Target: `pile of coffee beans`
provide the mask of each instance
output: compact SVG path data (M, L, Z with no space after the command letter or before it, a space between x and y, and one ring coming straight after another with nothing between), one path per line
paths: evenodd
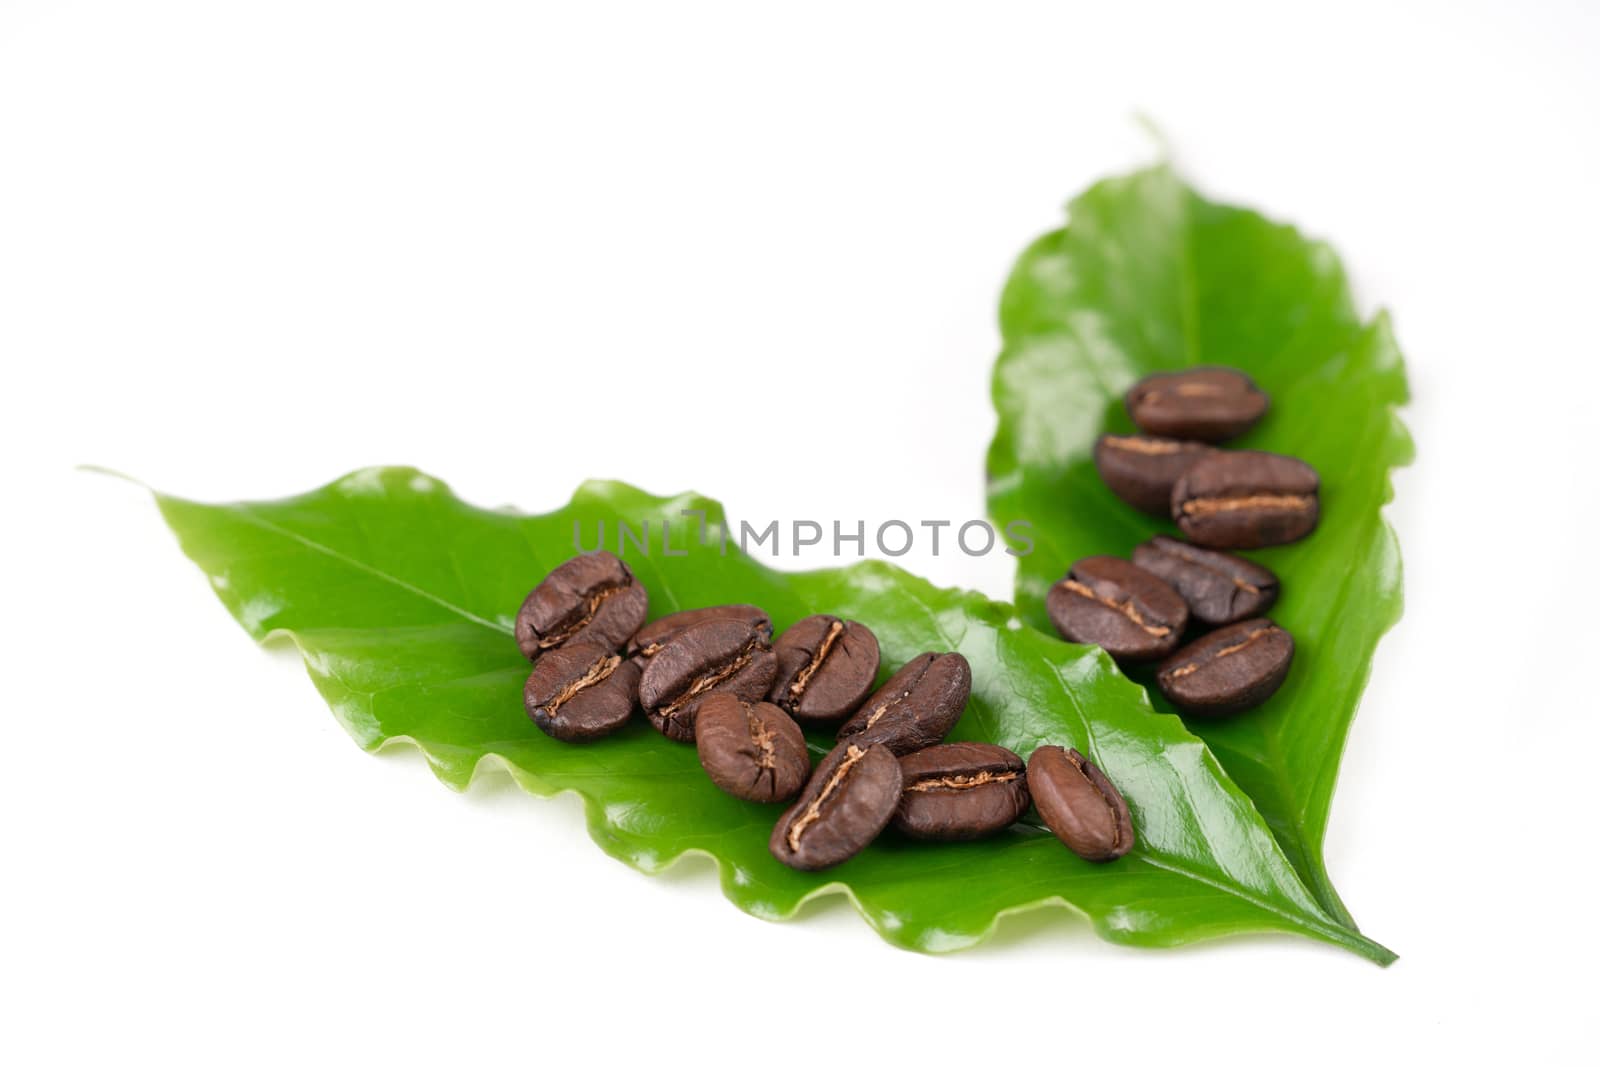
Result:
M967 841L1001 832L1035 805L1044 824L1069 848L1086 859L1102 863L1125 855L1135 843L1128 807L1117 789L1077 750L1042 745L1027 762L998 744L943 743L965 709L972 683L970 664L959 652L926 652L909 661L874 691L881 655L876 635L859 622L819 614L800 619L776 638L768 613L752 605L725 605L682 611L646 623L649 596L619 557L600 551L571 558L548 574L526 598L514 623L518 648L535 663L523 691L527 713L542 731L561 741L588 742L618 731L639 708L650 725L671 740L696 745L701 766L718 789L749 802L791 804L778 820L768 845L776 859L799 870L821 870L854 857L892 823L903 836L920 841ZM813 770L803 727L834 732L834 747Z
M1269 399L1248 376L1229 368L1201 368L1143 378L1126 393L1126 407L1142 434L1100 436L1094 451L1095 466L1111 491L1136 509L1171 519L1188 541L1160 535L1133 550L1131 562L1107 555L1079 559L1047 595L1046 608L1054 625L1067 640L1101 646L1123 667L1155 662L1155 683L1170 702L1188 713L1209 716L1233 715L1264 703L1286 679L1296 649L1291 635L1263 616L1277 600L1280 582L1269 569L1226 550L1259 548L1297 541L1311 533L1319 518L1319 476L1299 459L1260 451L1227 451L1213 446L1250 430L1268 410ZM1191 624L1209 630L1180 648Z

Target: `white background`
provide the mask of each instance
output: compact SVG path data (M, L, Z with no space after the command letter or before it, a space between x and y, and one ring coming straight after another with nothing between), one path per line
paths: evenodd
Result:
M10 1062L586 1062L596 1057L995 1059L1362 1062L1404 1054L1565 1063L1594 1055L1594 461L1600 16L1580 3L1244 5L701 5L0 3L0 348L6 540L0 1059ZM1162 953L1105 946L1064 913L1010 921L986 947L940 959L886 948L837 899L788 924L763 924L725 904L702 862L650 880L593 849L571 798L537 802L494 778L461 797L438 786L414 755L365 756L343 736L291 655L258 651L227 617L135 487L71 470L93 461L199 499L283 495L368 463L416 463L479 503L551 508L590 475L711 493L748 518L979 517L997 292L1015 255L1083 185L1151 157L1139 112L1162 125L1181 164L1208 194L1256 205L1336 242L1368 308L1392 307L1410 366L1419 454L1390 510L1406 551L1409 614L1385 643L1347 755L1327 845L1329 868L1364 928L1403 956L1389 971L1308 941L1257 937ZM1009 560L907 557L933 579L1007 595Z

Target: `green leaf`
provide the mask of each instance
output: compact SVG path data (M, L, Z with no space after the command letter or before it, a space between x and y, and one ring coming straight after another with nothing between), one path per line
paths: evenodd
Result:
M539 517L479 509L457 499L439 482L411 469L361 471L313 493L285 501L211 506L160 496L162 513L236 619L258 640L283 635L298 644L311 676L345 727L368 750L403 741L418 745L441 780L463 789L483 762L502 764L527 790L543 796L570 789L584 796L591 835L607 853L647 872L692 852L715 859L725 894L742 909L765 918L791 917L812 895L844 891L883 938L928 952L961 948L986 937L1002 914L1062 904L1089 917L1103 937L1126 944L1171 945L1245 931L1292 931L1331 942L1383 963L1393 954L1329 919L1302 885L1249 801L1177 719L1153 713L1141 689L1122 678L1099 652L1066 646L1022 625L1012 609L967 592L940 589L880 562L800 574L774 572L712 536L702 545L684 509L702 509L710 530L722 523L721 507L698 496L656 498L618 483L588 483L565 508ZM529 669L510 638L513 615L527 589L574 550L575 523L590 548L603 521L606 546L615 549L619 522L650 531L648 556L629 543L624 555L649 591L653 616L688 607L743 600L765 606L779 627L822 609L864 620L882 642L886 671L925 649L959 649L973 662L975 691L958 736L999 742L1026 754L1043 741L1073 745L1088 753L1122 787L1133 810L1141 845L1125 859L1105 867L1082 862L1036 825L1019 825L995 841L940 847L886 838L833 872L802 874L776 863L765 844L779 811L721 794L700 770L694 748L669 742L640 721L590 746L563 745L538 732L521 709L521 686ZM662 523L670 524L673 556L663 552Z
M1247 210L1205 201L1163 166L1100 183L1071 203L1067 227L1044 235L1023 253L1001 298L1003 349L994 371L993 396L1000 422L988 456L990 513L1001 523L1030 520L1038 549L1020 561L1016 583L1017 607L1031 624L1054 634L1043 605L1047 591L1078 557L1128 553L1136 544L1173 526L1130 509L1103 487L1091 459L1098 433L1133 430L1120 398L1128 386L1146 374L1198 364L1222 364L1246 370L1272 396L1272 411L1237 445L1296 455L1312 464L1323 478L1321 527L1306 541L1253 554L1282 578L1283 596L1271 615L1295 636L1298 657L1286 685L1266 706L1230 721L1189 723L1255 803L1294 866L1328 913L1355 928L1324 870L1322 843L1340 757L1378 641L1402 613L1399 545L1379 510L1391 498L1390 471L1412 458L1412 443L1394 411L1408 399L1404 367L1386 316L1362 323L1338 259L1329 247Z

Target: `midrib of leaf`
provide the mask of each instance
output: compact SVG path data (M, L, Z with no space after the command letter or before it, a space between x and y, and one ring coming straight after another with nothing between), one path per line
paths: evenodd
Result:
M1191 869L1180 861L1160 862L1153 857L1161 854L1146 851L1139 854L1138 858L1152 867L1189 879L1213 889L1239 898L1296 926L1331 942L1344 946L1373 961L1386 965L1398 958L1392 951L1362 935L1356 929L1328 921L1312 921L1303 915L1286 911L1235 883L1224 884Z
M1288 821L1262 815L1289 860L1323 910L1349 930L1356 932L1359 928L1328 877L1318 851L1312 847L1306 829L1308 794L1302 798L1293 790L1277 736L1258 729L1257 735L1269 757L1264 759L1238 746L1227 746L1228 751L1263 768L1282 807L1294 817Z
M267 531L318 552L354 570L392 585L474 623L500 634L513 635L513 628L494 621L485 619L466 609L400 578L351 557L329 546L272 522L256 514L246 505L239 505L237 511L245 520Z

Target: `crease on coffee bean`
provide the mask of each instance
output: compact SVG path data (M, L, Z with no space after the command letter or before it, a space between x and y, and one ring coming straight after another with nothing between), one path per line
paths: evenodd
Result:
M1227 390L1223 386L1212 383L1182 383L1175 386L1172 391L1180 396L1219 396L1226 395ZM1164 395L1159 390L1146 395L1152 399L1156 399Z
M1075 750L1067 752L1067 760L1090 786L1105 805L1111 820L1113 831L1113 839L1110 851L1116 853L1123 845L1122 822L1118 808L1106 791L1088 771L1089 761Z
M1114 610L1123 615L1148 634L1154 637L1164 637L1172 631L1170 627L1149 624L1133 604L1131 599L1120 603L1112 598L1098 595L1090 588L1074 579L1069 578L1064 581L1064 586L1070 591Z
M786 841L791 852L798 852L800 838L808 827L820 818L820 810L822 805L838 787L849 772L865 755L867 750L852 744L848 746L845 758L835 770L818 795L791 825L786 835Z
M776 755L773 740L775 735L767 727L760 715L754 709L746 707L745 712L750 736L757 749L757 763L759 769L769 769L775 766Z
M910 697L912 690L908 689L881 703L870 715L857 733L863 733L873 727L888 711L897 706Z
M598 612L600 606L606 599L628 587L626 582L602 588L588 599L585 613L561 630L541 637L538 643L539 649L546 649L557 646L590 623Z
M925 792L962 791L979 787L983 785L1013 781L1020 777L1020 771L993 772L986 770L973 775L963 774L952 774L921 780L907 787L907 792Z
M1214 662L1243 649L1273 632L1277 628L1269 626L1255 630L1243 640L1220 650L1207 661L1195 661L1174 669L1166 674L1167 679L1175 679L1188 676L1207 663Z
M755 646L753 642L725 667L697 679L681 694L666 705L658 709L658 714L664 718L669 718L680 712L687 703L730 678L752 661Z
M1314 505L1314 498L1308 495L1292 494L1258 494L1244 497L1206 498L1185 501L1182 505L1182 513L1189 516L1214 514L1249 508L1259 508L1301 511L1309 510Z
M620 655L612 654L598 661L590 667L586 673L563 687L546 705L548 714L554 715L560 707L582 691L607 679L620 665L621 659Z
M1134 437L1106 437L1105 444L1110 448L1147 455L1169 455L1185 450L1188 445L1184 442L1171 441Z
M758 787L764 777L776 788L776 752L774 742L774 733L768 729L765 722L755 710L747 705L741 705L746 716L748 729L752 742L756 746L755 770L749 788L754 789Z
M797 675L789 690L791 700L798 701L811 678L821 665L844 630L844 624L836 619L830 626L827 633L808 663Z

